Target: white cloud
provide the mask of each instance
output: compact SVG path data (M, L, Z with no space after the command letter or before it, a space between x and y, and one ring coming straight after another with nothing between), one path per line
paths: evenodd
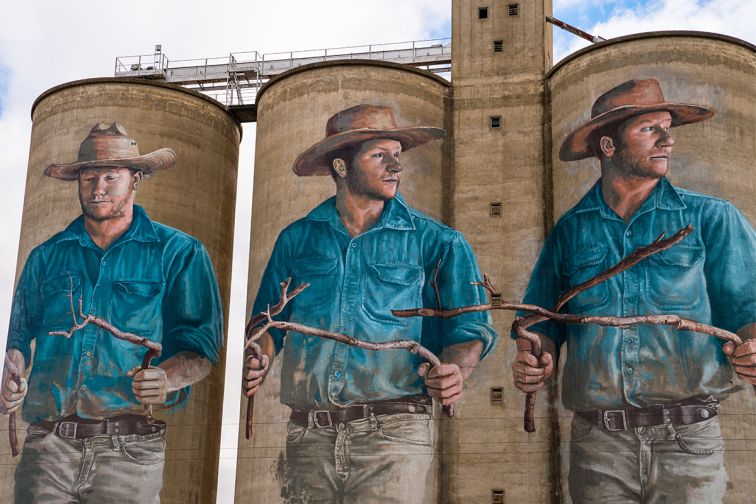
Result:
M756 37L753 26L756 21L756 3L751 0L655 0L632 8L619 6L609 18L587 27L580 27L594 35L599 35L607 39L640 32L671 30L690 30L720 33L736 37L753 43ZM555 61L591 43L576 37L572 37L555 47Z

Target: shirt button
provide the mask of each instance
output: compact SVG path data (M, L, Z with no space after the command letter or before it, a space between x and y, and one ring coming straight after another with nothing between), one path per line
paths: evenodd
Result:
M101 262L102 266L106 266L107 265L107 261L104 260Z
M334 373L334 376L337 378L341 378L342 376L342 372L340 370L336 370Z
M347 312L350 311L350 307L349 305L345 305L343 309L343 310Z
M629 374L629 375L633 374L634 370L632 367L628 367L626 370L627 374Z
M89 357L93 356L92 355L91 351L86 351L85 354L85 356L89 358Z
M84 383L81 387L82 390L86 390L87 389L87 385L85 384Z
M356 248L357 245L356 242L352 242L350 246L352 248Z

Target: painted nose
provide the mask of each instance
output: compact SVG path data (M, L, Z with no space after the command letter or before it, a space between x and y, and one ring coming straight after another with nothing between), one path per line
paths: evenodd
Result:
M675 144L675 140L668 131L664 131L662 130L659 138L657 141L657 146L664 147L673 147Z
M98 195L102 195L106 193L106 184L103 178L98 178L94 184L92 190L93 194Z
M401 165L397 159L393 158L389 158L389 162L388 165L387 170L392 173L398 173L402 171L403 169Z

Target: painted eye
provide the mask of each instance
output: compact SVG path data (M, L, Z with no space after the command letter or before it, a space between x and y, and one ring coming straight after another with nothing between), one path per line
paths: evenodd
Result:
M383 153L377 153L372 156L378 158L383 158Z

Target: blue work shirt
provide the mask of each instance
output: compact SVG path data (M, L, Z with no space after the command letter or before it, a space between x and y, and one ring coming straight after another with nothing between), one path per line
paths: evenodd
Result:
M523 301L552 309L561 293L611 267L639 247L650 243L663 232L670 236L690 223L694 226L693 233L671 248L648 258L626 271L582 293L568 302L562 311L576 314L621 316L673 314L734 332L756 321L756 236L752 227L736 208L727 201L675 187L664 177L627 224L603 200L600 180L581 201L561 218L546 240ZM568 348L563 380L562 401L566 408L577 411L632 406L643 407L658 403L667 403L698 395L722 397L740 388L722 348L724 342L714 337L664 326L644 325L625 328L602 327L595 325L562 325L546 321L533 327Z
M335 208L335 198L328 199L303 218L290 225L279 235L263 277L253 310L256 314L279 301L281 281L292 276L292 288L308 281L310 286L291 301L277 318L349 335L365 341L382 342L397 340L416 340L438 355L446 346L480 339L483 343L482 357L490 352L498 339L487 313L472 313L449 319L393 317L391 309L438 306L432 283L437 265L439 290L443 306L448 308L487 302L483 290L469 283L481 280L474 254L460 233L412 209L398 196L386 202L381 217L370 230L351 238ZM422 380L416 372L423 359L404 350L370 351L295 332L284 335L281 330L270 329L278 353L285 344L281 383L281 401L294 409L333 408L355 403L397 398L426 392Z
M37 247L30 253L16 289L11 314L8 347L23 352L28 367L31 360L31 341L36 340L33 366L23 407L23 419L30 423L59 418L75 413L84 418L103 418L129 412L142 414L143 408L132 392L132 378L125 373L141 364L146 348L118 339L91 323L69 337L48 334L55 331L69 331L73 325L70 294L73 283L73 304L78 316L78 301L81 296L84 315L92 314L121 329L163 344L162 357L153 360L153 366L182 351L194 352L216 363L223 337L223 318L217 282L209 256L198 240L176 229L151 221L142 208L135 206L133 220L127 231L103 252L85 231L83 215L76 219L64 230ZM190 390L186 388L168 395L167 406L178 406L184 403Z

